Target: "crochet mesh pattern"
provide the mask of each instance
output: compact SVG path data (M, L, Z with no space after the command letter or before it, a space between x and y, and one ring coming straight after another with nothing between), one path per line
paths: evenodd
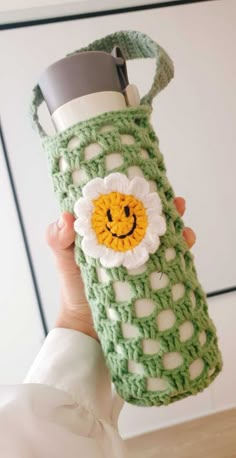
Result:
M81 248L82 237L76 234L75 249L75 260L80 268L85 287L86 296L91 308L94 322L111 376L117 391L124 400L137 405L152 406L166 405L189 395L198 393L208 386L220 371L222 366L221 355L218 348L215 326L209 316L205 294L197 278L192 255L182 235L184 224L174 205L174 192L167 178L165 164L159 146L159 141L151 124L150 117L152 110L149 93L138 107L129 107L123 110L104 113L86 121L77 123L64 131L51 137L43 135L43 147L47 154L54 191L62 211L73 212L74 204L81 195L84 184L96 177L104 177L113 172L120 172L131 178L136 175L144 177L150 183L150 190L157 191L161 198L168 231L161 237L161 245L155 253L150 255L148 260L142 268L129 270L124 267L104 268L98 260L84 254ZM92 144L98 145L97 154L88 159L85 154L86 148ZM121 40L114 34L108 48L104 44L103 38L101 49L106 50L118 43L122 48ZM116 168L112 168L112 154L119 158L119 164ZM128 41L134 38L131 32L123 32ZM146 312L140 306L145 298L148 305ZM152 90L151 99L158 90L156 85ZM142 34L135 33L139 40L144 39ZM162 87L168 84L159 78ZM127 43L123 43L123 50L127 50Z

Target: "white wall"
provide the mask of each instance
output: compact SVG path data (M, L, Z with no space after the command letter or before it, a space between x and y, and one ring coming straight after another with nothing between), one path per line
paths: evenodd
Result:
M1 280L0 285L0 359L1 363L0 376L0 383L4 384L21 382L42 344L44 337L29 269L20 230L14 202L5 164L2 151L0 147L0 212L1 216L0 233L0 276Z
M145 3L143 0L113 0L112 2L109 0L101 0L98 2L95 0L78 0L73 2L62 0L1 0L0 5L0 23L6 23L47 18L52 17L60 17L68 15L72 15L90 12L108 10L141 5ZM154 2L158 4L158 1Z
M86 2L88 4L95 7L96 2L91 0L78 0L77 2L61 0L1 0L0 7L0 11L16 10L29 8L40 7L44 7L49 8L54 5L67 5L68 9L74 8L76 4L79 5ZM129 0L125 2L125 3L121 1L113 0L112 5L109 0L103 0L98 4L100 4L99 10L103 9L101 6L105 5L110 7L109 9L121 7L121 5L131 6L141 4L145 4L144 0ZM158 1L154 2L158 4ZM149 3L154 3L153 1ZM161 0L159 0L160 4ZM168 0L166 1L172 1Z

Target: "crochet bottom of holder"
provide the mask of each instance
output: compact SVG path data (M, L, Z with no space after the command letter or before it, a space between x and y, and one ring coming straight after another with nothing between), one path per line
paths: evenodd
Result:
M176 384L178 387L174 388L172 393L164 392L162 395L158 388L160 389L160 379L156 377L150 378L149 376L149 383L153 385L153 391L156 385L157 392L146 392L142 391L142 387L144 388L148 379L145 381L139 380L137 384L134 379L133 386L127 390L127 386L123 380L115 381L115 387L118 394L127 402L139 406L157 406L168 405L172 403L185 398L189 396L198 394L210 385L222 369L222 365L218 364L214 369L209 370L208 377L202 380L201 382L197 381L195 386L184 387L181 377L177 377ZM130 379L128 383L132 383Z

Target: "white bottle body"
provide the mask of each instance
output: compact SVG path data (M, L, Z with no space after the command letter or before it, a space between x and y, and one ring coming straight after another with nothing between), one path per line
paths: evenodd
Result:
M106 91L104 92L99 92L90 94L80 97L74 99L57 108L52 115L52 119L57 131L60 132L77 123L89 119L105 112L121 110L125 109L127 106L125 97L121 93L113 91Z

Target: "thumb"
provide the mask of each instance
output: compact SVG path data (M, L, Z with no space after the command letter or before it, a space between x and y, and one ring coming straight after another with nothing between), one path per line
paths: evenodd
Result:
M54 252L58 252L66 250L71 247L75 240L75 236L74 225L75 218L72 213L67 212L63 212L60 217L58 221L51 223L48 227L46 233L46 239L48 244Z

